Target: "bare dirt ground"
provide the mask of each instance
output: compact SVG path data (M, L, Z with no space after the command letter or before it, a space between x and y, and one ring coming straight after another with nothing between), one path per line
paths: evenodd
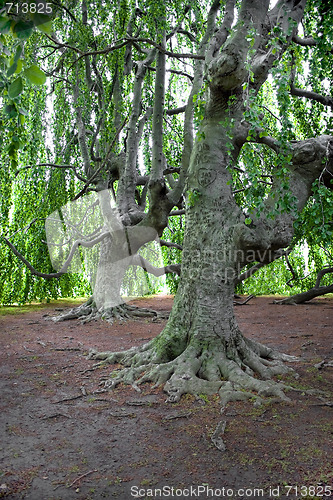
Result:
M162 388L153 390L149 384L144 386L141 394L128 387L120 387L112 392L104 392L100 383L112 370L111 366L89 371L95 363L84 357L92 347L101 350L119 350L143 343L160 332L165 323L142 319L121 324L110 325L99 321L83 325L76 320L59 323L44 320L57 313L52 303L35 312L0 317L1 360L0 469L0 497L11 499L47 500L130 499L135 497L144 499L173 498L224 498L305 499L332 498L333 465L332 388L333 368L329 366L314 367L320 362L332 360L333 312L333 298L321 298L304 305L290 306L272 305L273 298L257 297L244 306L235 307L239 323L247 336L302 358L295 367L301 378L288 380L299 392L288 392L291 403L279 403L268 400L266 404L255 408L252 401L231 403L225 413L226 425L223 437L227 450L221 453L210 440L222 417L217 397L205 397L199 400L189 395L176 404L166 404ZM172 307L172 296L140 300L140 305L167 312ZM302 392L310 387L326 392L322 399Z

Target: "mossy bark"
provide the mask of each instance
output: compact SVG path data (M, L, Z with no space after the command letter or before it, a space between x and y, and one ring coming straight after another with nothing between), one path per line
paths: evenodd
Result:
M283 397L282 385L268 380L275 374L288 371L281 361L295 359L273 351L258 343L245 339L238 326L233 311L234 281L246 259L247 251L243 236L247 230L243 215L231 196L229 184L228 155L223 145L227 142L222 129L217 123L208 122L203 130L205 139L197 143L187 182L188 199L181 279L169 320L163 331L153 340L141 347L118 353L92 353L91 357L110 363L121 362L126 368L106 383L109 388L121 382L130 383L137 389L139 384L151 381L158 385L163 383L170 401L178 400L183 393L208 394L219 392L223 399L253 397L252 391ZM263 380L257 380L258 374Z

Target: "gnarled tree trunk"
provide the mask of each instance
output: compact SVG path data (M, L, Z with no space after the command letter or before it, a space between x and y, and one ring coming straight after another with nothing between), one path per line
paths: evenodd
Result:
M197 143L187 181L188 201L181 278L169 321L159 336L140 348L118 353L91 353L92 357L111 363L120 362L128 367L118 377L111 379L107 385L112 388L120 382L132 383L136 388L140 382L152 381L157 384L164 383L170 401L178 400L184 392L196 394L220 392L223 399L253 397L250 391L254 390L261 394L269 394L284 397L281 384L264 381L277 373L283 373L290 370L280 360L295 360L244 338L237 324L233 310L234 280L247 258L247 249L243 242L244 222L244 216L232 198L229 183L228 158L225 131L214 119L206 122L202 130L205 138ZM259 374L264 380L255 379L254 374Z

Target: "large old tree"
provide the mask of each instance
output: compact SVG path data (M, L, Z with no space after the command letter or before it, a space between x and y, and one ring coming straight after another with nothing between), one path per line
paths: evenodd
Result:
M64 8L54 2L53 29L43 35L32 34L25 44L28 57L38 59L49 77L50 87L35 96L42 102L48 102L44 94L51 92L53 110L44 107L47 118L53 117L47 133L53 137L54 150L37 150L28 145L19 155L17 176L34 170L45 191L58 189L70 194L48 209L50 213L69 200L87 199L73 220L75 210L66 209L67 225L63 214L57 218L67 229L50 244L65 251L56 273L37 272L7 238L6 244L39 276L58 278L69 269L76 249L98 246L98 268L93 274L94 299L74 314L114 316L140 313L119 300L121 283L126 269L119 261L140 266L158 276L162 271L136 252L158 236L165 247L180 246L163 240L168 223L185 212L186 222L181 265L171 265L165 271L180 274L179 286L167 325L157 337L143 346L124 352L92 353L94 358L103 362L124 364L124 369L108 382L109 388L125 381L135 387L144 382L162 383L172 402L185 393L219 393L223 399L252 397L254 393L284 397L283 385L270 379L290 369L284 363L295 359L244 337L235 320L233 302L235 284L244 270L252 263L266 264L285 254L294 237L294 223L314 192L325 185L331 188L333 144L329 129L331 120L332 50L330 10L326 2L311 0L237 0L193 1L187 5L177 1L148 0L133 2L109 0L104 7L97 1L68 1ZM332 227L324 220L326 234L332 234ZM89 218L96 208L98 215Z

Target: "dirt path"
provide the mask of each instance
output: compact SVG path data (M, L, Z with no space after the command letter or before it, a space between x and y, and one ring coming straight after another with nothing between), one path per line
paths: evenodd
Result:
M332 498L328 493L333 480L333 449L332 406L325 405L318 397L306 395L302 391L309 388L320 389L328 394L325 401L333 401L333 367L313 367L322 360L332 360L333 314L333 299L319 299L302 306L273 306L271 298L255 298L246 305L236 308L238 320L246 335L291 354L303 357L295 367L301 378L291 381L301 391L287 394L292 398L292 403L270 403L256 408L250 401L230 404L226 412L225 452L218 451L210 439L221 419L217 397L198 400L189 395L176 404L165 404L163 391L144 386L142 394L122 386L113 392L104 392L99 382L111 372L110 367L88 372L94 363L84 357L90 348L116 350L143 343L159 333L165 323L143 320L112 325L99 322L82 325L75 321L60 323L45 321L44 314L55 315L54 306L47 306L41 311L12 316L0 317L1 360L0 469L0 497L31 500L112 499L128 500L135 497L144 499L173 498L265 498L299 499ZM142 305L165 311L172 307L171 296L139 301Z

